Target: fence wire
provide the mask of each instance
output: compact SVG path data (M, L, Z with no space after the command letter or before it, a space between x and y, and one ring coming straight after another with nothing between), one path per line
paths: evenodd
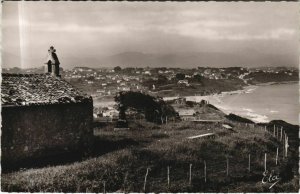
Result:
M155 165L150 167L146 177L147 168L142 168L129 171L124 176L124 183L119 187L127 192L131 191L140 192L152 192L167 191L171 188L184 185L192 187L195 186L199 187L215 180L228 177L235 178L249 176L253 173L262 175L264 171L264 157L257 157L253 155L250 155L250 172L249 169L249 157L235 157L233 156L225 158L220 161L206 161L206 169L203 161L196 164L190 163L187 162L185 165L175 166L169 165L169 176L167 170L168 166L162 166L156 167ZM267 154L267 169L273 169L279 167L283 159L281 158L276 166L276 153L272 152ZM190 164L192 164L191 171L190 168ZM204 181L206 176L206 182Z
M268 150L266 160L264 153L254 154L247 154L236 156L219 157L215 159L208 159L202 158L196 163L191 163L187 161L185 164L177 165L154 165L138 169L132 169L127 172L128 176L124 175L124 182L120 187L126 192L134 191L137 192L157 192L172 191L172 188L186 186L200 188L210 183L221 179L232 178L237 178L255 175L262 175L265 169L265 164L268 171L269 169L277 169L286 159L283 153L285 148L281 145L278 146L278 156L277 153L277 148ZM274 137L278 140L279 144L284 144L280 139L280 134L276 132ZM272 129L266 127L266 131L271 135L274 135ZM248 125L249 131L253 126ZM148 174L147 172L147 168L149 168ZM261 130L264 130L263 126ZM275 163L277 158L277 164Z

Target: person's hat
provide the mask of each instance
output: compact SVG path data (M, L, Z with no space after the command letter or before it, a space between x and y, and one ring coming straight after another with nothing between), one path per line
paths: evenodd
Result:
M50 46L50 49L47 51L51 51L50 50L54 52L56 52L56 51L53 46Z

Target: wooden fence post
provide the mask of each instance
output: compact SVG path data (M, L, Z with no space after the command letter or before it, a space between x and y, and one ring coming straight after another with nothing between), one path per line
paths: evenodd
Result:
M276 159L276 166L278 163L278 148L277 146Z
M206 161L204 161L204 172L205 182L206 184L207 178L206 165Z
M127 171L124 178L123 189L126 194L126 184L128 175L128 171Z
M167 168L167 177L168 189L170 185L169 170L170 172L169 167L169 165Z
M192 164L190 164L189 173L189 183L191 186L192 178Z
M280 137L280 141L282 141L282 135L283 127L281 127Z
M264 164L264 168L266 172L267 169L267 154L265 153Z
M144 182L144 193L146 190L147 176L148 176L149 168L147 168L145 177Z
M284 136L285 132L282 133L284 133L283 136L283 143L282 141L283 149L283 160L285 157L285 137Z
M103 193L106 193L105 185L106 187L105 182L106 181L103 181Z
M228 177L229 173L229 160L227 155L226 159L227 167L226 174Z
M284 139L285 139L284 143L285 157L287 157L287 151L286 147L287 143L287 136L285 132L284 133Z
M251 170L251 166L250 168L251 162L251 155L249 154L248 168L249 173Z
M288 146L289 148L288 141L288 136L286 135L285 148L285 157L287 157L288 153Z
M273 133L274 138L275 136L275 126L274 124Z

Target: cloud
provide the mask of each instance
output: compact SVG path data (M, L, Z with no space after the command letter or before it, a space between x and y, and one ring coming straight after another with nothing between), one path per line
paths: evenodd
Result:
M289 28L280 28L282 27L271 29L257 30L253 30L249 32L243 29L247 29L249 24L245 22L234 22L232 21L228 22L209 20L211 21L202 21L190 22L179 24L175 26L161 26L159 29L165 33L174 34L179 34L183 36L192 37L199 39L218 40L264 40L291 39L295 38L296 34L296 30ZM238 26L240 28L234 28ZM241 30L240 27L243 27Z
M11 53L18 53L20 48L20 33L22 33L23 49L32 57L40 57L50 44L56 45L65 57L80 56L97 56L104 53L108 55L126 51L167 52L203 51L234 52L245 49L259 50L259 52L266 52L281 53L285 51L296 55L298 46L298 23L299 13L295 3L239 3L199 2L150 2L146 3L142 2L52 2L22 2L22 12L20 17L18 13L18 2L5 2L3 6L2 34L5 51ZM19 18L23 21L19 23Z
M198 39L219 40L225 39L230 40L249 40L254 39L258 40L277 39L286 39L296 35L296 30L289 28L282 28L259 30L252 30L251 33L238 29L234 32L237 27L247 28L250 24L246 22L238 21L229 21L207 20L200 21L194 21L178 23L177 25L163 24L153 24L147 25L147 23L129 21L122 23L113 23L99 26L87 25L81 25L77 23L68 23L64 25L54 22L33 23L26 21L19 25L22 28L32 31L37 31L47 33L63 32L74 33L86 33L88 34L98 32L96 33L113 34L129 34L148 33L153 31L160 32L164 35L172 34L176 34L189 37L193 37Z
M199 22L198 21L198 25L202 27L211 27L215 28L218 27L229 28L239 26L244 26L248 25L248 23L244 21L235 21L231 20L233 21L223 20L204 20Z
M237 34L225 37L227 38L225 39L236 40L271 40L288 39L296 34L296 31L293 29L279 28L277 29L276 29L264 32L265 33L257 34Z
M121 33L125 32L127 28L123 25L112 25L100 26L82 25L75 23L70 23L63 25L61 25L57 23L38 23L32 24L29 22L22 27L26 28L30 28L31 30L54 33L55 32L63 32L82 33L90 33L94 32L111 33Z
M272 30L269 34L269 35L271 38L278 39L282 37L295 35L296 34L296 30L294 29L282 28L278 28L280 29Z

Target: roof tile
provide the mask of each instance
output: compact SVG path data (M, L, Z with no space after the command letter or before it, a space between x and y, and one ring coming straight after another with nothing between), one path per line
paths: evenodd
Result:
M1 101L2 105L23 106L42 104L56 104L75 103L87 100L92 100L91 97L75 88L71 84L64 80L58 77L54 77L50 75L46 74L10 74L2 73L1 94Z

